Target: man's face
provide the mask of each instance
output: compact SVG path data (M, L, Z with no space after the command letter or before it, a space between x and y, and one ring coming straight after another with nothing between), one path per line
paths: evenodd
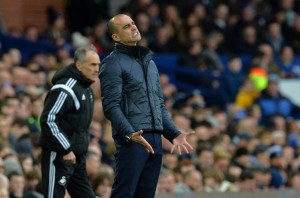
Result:
M86 54L86 57L84 61L78 61L76 64L77 67L79 71L81 71L84 76L88 79L92 81L95 81L98 77L99 67L100 63L100 59L97 53L96 53L92 51L88 51Z
M126 45L135 46L137 42L141 40L141 36L134 22L129 16L125 15L119 15L115 17L114 25L117 31L112 36L113 39L118 42L122 43Z

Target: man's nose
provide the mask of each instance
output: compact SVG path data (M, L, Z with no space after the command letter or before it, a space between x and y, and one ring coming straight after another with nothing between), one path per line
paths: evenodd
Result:
M136 25L132 25L131 28L131 30L136 30L137 28L137 26Z

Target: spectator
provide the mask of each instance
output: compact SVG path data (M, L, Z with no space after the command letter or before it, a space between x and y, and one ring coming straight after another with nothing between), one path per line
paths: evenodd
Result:
M175 176L173 172L167 169L162 169L162 172L161 170L160 174L157 187L157 192L160 193L172 193L172 195L175 191L175 184L176 186Z
M255 156L255 161L253 165L254 167L263 168L261 169L265 168L265 169L269 168L270 165L269 158L268 146L267 146L263 144L260 144L256 146L254 151L253 154L254 158Z
M237 183L237 185L239 189L239 191L252 191L257 189L257 186L256 186L254 178L251 171L249 170L244 170L241 174L239 179Z
M96 153L92 151L88 151L86 155L86 168L88 177L91 182L94 178L95 178L98 171L101 165L101 161L100 156Z
M270 164L271 170L270 168L271 174L271 179L270 184L269 184L271 188L280 189L278 188L283 188L286 183L286 174L284 171L284 162L282 156L282 154L277 152L274 152L270 154Z
M107 172L99 172L99 173L95 175L95 176L92 180L92 185L93 189L95 192L96 196L98 196L101 198L109 198L111 194L112 187L113 181L113 176Z
M221 74L221 83L220 88L221 96L223 100L223 102L227 105L234 102L237 94L243 82L244 75L242 72L242 63L240 58L236 56L231 56L228 62L228 66L225 68Z
M296 16L295 20L294 18L293 26L291 27L290 28L289 36L287 37L289 45L291 45L295 51L296 54L299 54L300 52L300 16Z
M194 41L196 42L189 43L186 51L181 54L179 58L177 63L179 66L183 66L193 68L197 69L196 68L198 67L200 58L200 55L203 49L202 50L202 45L200 41ZM199 69L201 69L200 67Z
M288 187L296 189L299 189L300 187L300 173L297 171L296 171L291 174L287 184L287 188Z
M242 148L238 148L235 152L235 155L233 157L233 163L238 166L243 170L245 170L251 167L252 165L250 159L250 154L247 148L243 147L240 147Z
M93 37L92 44L94 44L97 49L97 50L100 54L107 53L113 48L112 44L111 44L109 39L106 34L106 21L101 21L95 25L93 29Z
M250 65L247 69L246 67L246 73L249 73L250 70L255 67L259 67L263 69L266 73L270 75L272 74L280 76L280 69L278 65L275 60L274 55L273 49L272 49L271 45L266 43L263 43L258 46L258 49L255 57L251 60Z
M39 35L40 37L38 27L34 25L29 25L25 27L24 32L23 34L25 39L32 42L37 42L39 39Z
M256 98L257 97L259 96L259 92L255 89L253 81L249 78L246 77L240 87L239 90L236 95L234 104L245 110L246 109L248 109L254 102Z
M256 100L256 102L260 107L262 111L262 123L266 124L266 120L272 116L276 115L280 115L286 117L286 118L291 117L294 110L298 107L294 105L291 100L281 94L278 87L279 80L275 77L273 79L273 77L269 79L269 82L267 87Z
M241 31L241 35L237 38L239 38L237 42L234 43L235 49L235 53L242 54L240 55L254 54L257 49L258 46L260 41L259 40L257 33L257 29L252 25L248 25L250 26L245 26Z
M62 46L69 43L70 41L70 36L66 26L66 22L64 17L65 17L62 13L58 13L58 12L54 10L54 8L49 7L48 10L48 15L49 21L48 26L44 31L41 36L42 40L43 40L49 43L53 44L57 46Z
M300 77L300 64L296 58L295 58L293 49L289 46L284 46L280 52L279 57L277 61L280 68L281 72L280 74L281 78L286 79L291 78L295 78L299 79Z
M164 26L160 26L156 28L155 33L155 37L154 41L149 43L149 48L150 48L156 53L169 53L178 51L178 49L174 46L176 45L174 41L171 36L170 30Z
M189 170L183 174L182 182L177 183L174 190L175 194L181 193L196 192L200 192L203 190L202 175L200 171L196 170Z
M25 184L25 179L23 175L19 173L15 172L11 172L8 176L9 180L9 187L10 197L13 198L17 198L22 197L24 196Z
M275 54L278 55L283 47L286 43L286 39L283 36L280 24L276 22L272 22L268 25L267 30L265 37L266 42L270 44L271 45L273 49Z
M202 172L203 172L208 169L209 169L213 166L214 162L213 150L206 148L202 148L204 149L198 148L196 154L197 152L197 159L195 160L195 164L196 164L198 169Z

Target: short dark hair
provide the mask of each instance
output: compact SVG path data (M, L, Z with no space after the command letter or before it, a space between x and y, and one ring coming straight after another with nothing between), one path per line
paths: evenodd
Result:
M114 24L115 18L120 16L125 14L119 14L117 15L116 15L109 20L107 24L107 32L110 37L114 34L117 33L117 30Z
M116 33L116 29L114 25L114 17L110 19L107 24L107 32L110 37L115 33Z
M78 61L82 62L83 61L84 61L86 57L86 53L89 51L94 51L92 52L98 53L98 52L94 45L90 45L88 46L84 46L77 49L74 54L74 62L76 63Z

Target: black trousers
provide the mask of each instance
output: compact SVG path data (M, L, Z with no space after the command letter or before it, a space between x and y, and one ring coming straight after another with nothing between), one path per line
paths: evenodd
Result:
M45 198L64 198L66 188L72 198L83 198L81 197L89 198L96 197L89 183L86 170L85 155L76 155L76 164L70 164L66 163L63 159L63 155L56 152L43 149L42 152L41 164L42 166L42 182L43 194Z
M149 143L153 148L155 153L154 155L150 153L141 145L133 142L125 143L118 142L118 140L115 140L116 144L116 150L115 157L116 163L115 174L115 180L113 186L111 198L153 198L155 195L156 188L161 167L162 163L162 144L161 135L158 133L145 132L142 135Z

